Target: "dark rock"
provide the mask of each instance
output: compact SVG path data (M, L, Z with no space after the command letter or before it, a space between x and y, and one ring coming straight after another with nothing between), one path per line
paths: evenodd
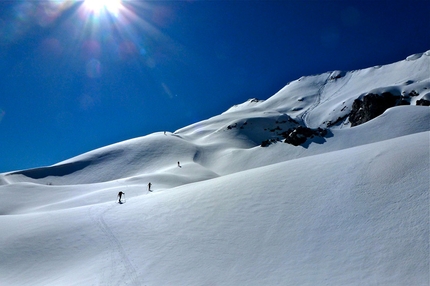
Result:
M421 99L416 101L416 105L421 106L430 106L430 101L425 99Z
M271 141L269 140L266 140L262 141L262 142L260 146L262 147L266 147L270 145L271 143Z
M330 80L336 80L345 76L346 74L346 72L342 71L336 71L332 73L330 77Z
M325 129L323 129L319 127L316 131L318 136L323 137L325 137L327 134L327 130Z
M417 96L420 94L418 93L414 90L412 90L409 94L409 96L414 97L412 96Z
M382 114L386 109L399 105L407 105L410 103L399 96L395 96L389 92L385 92L380 95L376 94L369 94L363 97L363 100L356 99L353 103L352 109L349 115L349 120L351 124L351 127L359 125L368 121Z
M316 129L312 129L305 127L301 126L297 126L299 127L289 129L281 134L285 139L284 142L292 145L297 146L301 145L306 142L308 138L313 138L314 136L325 137L327 134L327 130L325 129L320 128Z
M346 115L341 117L338 117L338 119L335 119L337 120L333 122L331 121L326 122L326 126L329 127L331 127L341 122L346 119L347 116L348 118L349 114Z
M227 126L227 129L231 130L232 128L236 128L237 127L237 123L233 124L235 125L231 125Z

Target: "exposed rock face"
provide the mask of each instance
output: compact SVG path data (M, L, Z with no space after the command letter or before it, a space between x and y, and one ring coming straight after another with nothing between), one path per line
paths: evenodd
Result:
M416 105L423 106L430 106L430 101L425 99L421 99L416 101Z
M275 143L278 141L273 139L272 139L268 139L263 141L262 142L260 146L262 147L266 147L273 143Z
M302 145L310 138L319 137L324 138L327 134L327 130L322 128L312 129L300 125L296 127L288 129L280 134L284 139L284 143L290 144L296 146ZM266 147L273 143L275 143L280 140L271 139L267 139L261 143L261 147Z
M385 92L380 95L376 94L369 94L364 96L363 100L356 99L353 103L351 112L349 116L349 120L351 124L351 127L359 125L368 121L382 114L386 109L399 105L409 105L409 101L403 100L401 96L395 96L389 92Z
M283 137L286 138L284 142L296 146L300 145L306 142L307 139L316 136L324 137L327 133L328 132L324 129L319 128L317 129L311 129L306 127L300 126L296 128L287 130L287 131L282 133Z
M383 92L382 94L370 93L359 99L354 100L351 108L351 112L345 114L333 122L329 121L324 123L328 128L341 122L348 119L352 127L362 124L375 118L383 113L389 108L401 105L410 105L413 97L420 95L413 90L408 93L404 92L400 95L395 95L390 92ZM310 143L317 143L321 144L325 142L324 138L332 136L329 129L321 129L323 128L312 129L305 126L285 114L283 119L268 123L262 131L266 136L262 135L260 147L265 147L278 142L282 142L296 146L306 146ZM419 100L416 101L416 105L430 106L430 92L428 97L425 96ZM246 129L247 122L240 124L240 126L236 123L227 126L228 131L235 128L242 129ZM332 74L331 80L336 80L343 76L340 73ZM345 106L341 111L347 107Z

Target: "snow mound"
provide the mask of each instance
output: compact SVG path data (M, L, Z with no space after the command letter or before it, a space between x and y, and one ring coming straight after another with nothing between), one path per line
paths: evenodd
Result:
M230 108L226 111L224 113L240 111L244 109L252 108L258 106L259 103L264 102L264 100L260 100L255 98L250 98L252 99L249 99L245 102L241 104L235 105Z
M412 61L420 58L423 54L424 53L419 53L411 55L406 58L407 61Z

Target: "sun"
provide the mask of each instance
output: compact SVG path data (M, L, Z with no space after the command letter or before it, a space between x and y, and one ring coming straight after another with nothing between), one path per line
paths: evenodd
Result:
M94 13L99 13L105 10L113 14L118 14L118 12L122 4L122 0L85 0L84 3L85 7Z

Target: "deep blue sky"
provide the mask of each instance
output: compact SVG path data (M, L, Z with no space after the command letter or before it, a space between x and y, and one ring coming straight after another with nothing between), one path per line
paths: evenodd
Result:
M304 0L280 1L123 1L123 7L118 11L90 12L82 1L62 0L46 1L0 1L0 172L50 165L99 147L158 131L172 131L221 113L230 107L253 97L267 99L289 82L303 76L335 70L352 70L399 61L409 55L430 49L430 5L428 1L376 1L308 1Z

